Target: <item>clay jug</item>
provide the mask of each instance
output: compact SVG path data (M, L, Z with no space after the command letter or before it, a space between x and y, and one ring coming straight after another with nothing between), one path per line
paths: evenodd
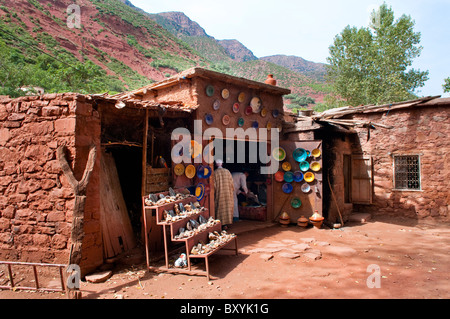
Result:
M266 84L274 85L274 87L277 83L277 81L273 78L273 74L269 74L266 80L265 81Z

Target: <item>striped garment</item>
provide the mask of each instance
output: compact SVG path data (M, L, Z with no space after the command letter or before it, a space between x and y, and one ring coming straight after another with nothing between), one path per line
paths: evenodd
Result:
M215 201L215 209L216 219L220 220L223 225L227 225L232 224L233 219L234 203L234 184L232 176L229 170L222 168L217 168L214 173L214 185L215 191L214 195Z

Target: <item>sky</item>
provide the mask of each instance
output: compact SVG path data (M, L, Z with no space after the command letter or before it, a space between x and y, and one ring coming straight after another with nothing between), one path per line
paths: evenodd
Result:
M347 25L366 28L371 11L385 2L392 8L397 19L404 14L409 15L416 23L414 30L422 34L421 43L423 50L421 56L415 59L412 68L429 71L429 79L424 86L415 92L420 96L442 95L450 97L450 94L443 94L444 79L450 76L450 27L448 23L450 12L450 0L313 0L228 0L224 1L186 0L130 0L134 5L150 13L173 11L181 11L204 28L207 34L219 40L226 39L237 39L253 52L255 56L261 57L279 54L298 56L310 61L326 63L326 59L329 55L329 48L335 38Z

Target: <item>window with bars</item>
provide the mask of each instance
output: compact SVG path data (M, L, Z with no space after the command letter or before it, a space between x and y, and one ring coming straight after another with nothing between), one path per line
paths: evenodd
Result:
M395 189L402 190L421 190L420 162L420 158L419 155L409 155L405 156L394 156L394 163L395 185Z

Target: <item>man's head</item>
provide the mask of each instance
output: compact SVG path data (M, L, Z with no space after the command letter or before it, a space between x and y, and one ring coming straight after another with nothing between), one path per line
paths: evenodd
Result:
M222 167L223 163L224 162L220 159L217 159L215 160L217 167Z

